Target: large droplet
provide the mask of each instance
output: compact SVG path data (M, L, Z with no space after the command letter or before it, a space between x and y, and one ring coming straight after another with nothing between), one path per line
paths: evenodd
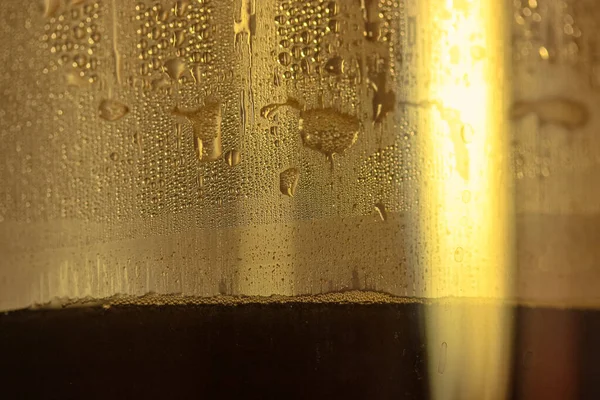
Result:
M299 170L292 167L280 173L280 190L282 194L292 197L296 194L295 193L299 178Z
M288 66L289 65L291 61L291 57L289 53L287 52L281 52L278 56L278 60L280 64L284 66Z
M108 121L115 121L123 117L129 112L129 108L125 105L115 100L104 100L100 103L99 110L99 116L104 119Z
M329 73L337 75L343 73L344 71L344 61L341 57L337 56L335 56L327 61L325 65L325 70Z
M209 103L199 109L193 110L183 110L176 107L173 111L173 115L185 117L191 123L194 136L194 144L197 156L199 161L214 161L221 157L222 153L221 126L221 104L216 103Z
M474 130L470 124L464 124L461 128L461 136L464 143L467 144L472 142L474 134Z
M186 64L184 60L180 58L172 58L174 59L167 60L164 65L166 71L170 78L177 81L181 78L186 71Z
M512 109L512 118L517 119L521 118L531 113L535 114L538 118L541 124L553 124L562 126L568 129L574 129L583 127L589 122L589 112L585 104L580 102L564 98L547 98L533 101L519 101L514 103Z
M178 30L174 31L173 36L171 40L173 46L175 47L179 47L184 43L186 35L186 31L184 30Z
M249 45L252 37L254 35L256 23L256 19L255 14L252 13L252 4L251 0L242 0L241 4L240 15L240 20L234 21L234 33L237 42L239 36L243 34L247 34L247 41Z
M357 139L360 128L359 120L353 116L341 113L331 108L315 109L301 112L301 117L299 121L299 129L304 145L311 149L323 153L328 157L342 153L354 144Z
M457 247L454 252L454 260L459 263L463 261L464 257L464 251L462 247Z
M279 108L284 107L290 107L297 110L302 109L298 101L290 98L284 103L275 103L269 104L265 106L260 109L260 115L265 118L271 118Z
M159 77L153 80L152 80L151 84L150 84L153 90L157 90L164 89L169 87L171 83L169 79L163 75Z
M241 154L238 150L234 149L229 151L225 154L225 159L228 165L232 167L236 166L237 165L241 162Z
M67 86L82 87L84 87L90 84L90 81L78 73L74 71L70 71L66 73L65 78Z
M387 213L385 207L385 205L381 202L379 202L375 204L375 208L378 213L379 216L382 221L386 221L387 219Z
M56 12L60 6L61 2L61 0L45 0L44 15L46 17L52 17Z
M438 373L440 374L444 374L446 366L447 354L447 344L446 342L442 342L439 356L438 369Z
M373 88L375 92L372 99L373 115L373 121L377 123L382 122L386 115L390 112L394 110L396 102L395 93L391 90L386 90L386 85L387 77L386 72L381 72L370 78L371 87Z
M365 0L361 2L361 8L363 9L364 29L363 33L365 37L368 41L376 41L380 39L381 33L380 23L378 13L378 1L374 0Z
M86 29L80 26L76 26L73 30L74 37L77 39L82 39L86 34Z

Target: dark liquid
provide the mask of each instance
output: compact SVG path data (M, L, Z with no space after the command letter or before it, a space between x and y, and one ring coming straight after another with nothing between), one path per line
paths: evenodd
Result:
M424 327L424 313L429 305L417 303L393 304L272 303L261 304L221 305L217 304L156 306L122 305L109 308L95 307L10 312L0 316L0 353L2 357L1 390L4 398L77 398L86 399L189 398L212 399L223 398L290 399L344 398L355 399L428 399L428 358ZM516 307L514 313L516 321L514 358L512 372L512 397L522 399L600 399L599 367L600 347L600 312Z

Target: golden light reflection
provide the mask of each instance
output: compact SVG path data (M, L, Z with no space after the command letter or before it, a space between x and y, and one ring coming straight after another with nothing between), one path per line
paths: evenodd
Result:
M427 317L428 342L431 364L429 368L433 398L505 398L509 357L510 323L502 300L509 296L512 259L510 205L510 185L507 159L509 139L506 112L509 92L506 85L506 28L504 3L484 0L429 0L418 4L416 19L422 28L419 53L423 55L418 67L419 80L418 103L427 105L420 123L424 178L421 183L421 241L426 259L424 266L430 279L423 293L426 297L443 299L440 305L432 307Z

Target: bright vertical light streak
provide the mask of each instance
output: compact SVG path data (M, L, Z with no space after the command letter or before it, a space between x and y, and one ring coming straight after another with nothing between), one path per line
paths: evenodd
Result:
M430 163L425 179L426 209L428 229L426 233L429 243L434 235L436 246L432 254L435 265L433 279L426 292L429 297L471 297L502 298L505 293L505 267L508 263L506 229L508 197L506 179L508 151L508 135L503 100L504 93L502 55L496 54L499 38L487 9L495 7L490 2L482 0L465 1L450 3L455 5L448 10L440 0L440 7L430 7L432 23L429 47L430 66L421 95L427 122L425 143L426 157Z
M420 226L425 284L422 295L444 301L429 308L427 318L431 392L434 399L459 398L505 398L509 355L510 322L502 300L509 296L512 261L511 231L512 223L507 110L510 92L506 72L506 35L509 22L505 18L506 4L502 1L476 0L429 0L416 3L417 20L420 27L418 78L418 98L410 102L420 104L419 148L422 164Z

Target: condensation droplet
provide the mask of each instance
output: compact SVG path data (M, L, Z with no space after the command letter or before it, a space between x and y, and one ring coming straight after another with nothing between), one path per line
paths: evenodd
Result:
M285 52L281 52L278 56L278 60L280 64L284 66L288 66L291 62L291 57L289 53Z
M183 75L186 71L186 65L184 60L180 58L175 58L168 60L164 63L165 69L170 78L174 80L179 80Z
M438 365L438 373L440 374L444 374L446 366L447 356L447 342L442 342L441 346Z
M589 111L584 103L564 98L547 98L543 99L530 101L518 101L513 104L510 116L514 119L520 119L532 113L537 116L541 124L553 124L562 126L568 129L576 129L587 125L589 118Z
M474 134L474 130L470 124L464 124L461 128L461 137L464 143L467 144L472 142Z
M239 164L241 160L241 154L238 150L234 149L229 151L225 154L225 159L228 165L232 167L233 167Z
M85 28L81 27L82 26L78 26L74 28L73 33L75 38L77 39L81 39L85 36L86 32Z
M464 251L462 247L457 247L454 252L454 260L459 263L463 261L464 257Z
M123 117L129 112L129 108L125 105L115 100L104 100L100 103L99 110L99 116L104 119L108 121L114 121L118 120Z
M379 216L382 221L386 221L387 219L387 213L385 207L385 205L381 202L379 202L375 204L375 208L378 213Z
M221 157L222 153L221 126L222 117L221 116L221 107L220 103L209 103L204 106L195 110L183 110L176 107L172 113L176 116L184 117L191 123L194 134L194 144L198 161L214 161Z
M295 195L296 189L298 183L299 177L299 169L292 167L280 173L280 190L282 194L292 197Z
M349 148L356 142L360 128L360 124L357 118L346 114L341 113L331 108L315 109L301 112L299 123L299 129L304 145L311 149L323 153L328 157L342 153Z
M344 71L344 60L340 57L339 56L335 56L327 61L325 65L325 70L329 73L339 75L337 74L342 74Z

